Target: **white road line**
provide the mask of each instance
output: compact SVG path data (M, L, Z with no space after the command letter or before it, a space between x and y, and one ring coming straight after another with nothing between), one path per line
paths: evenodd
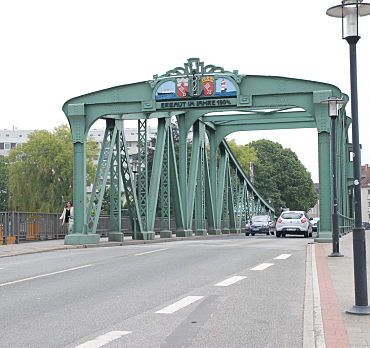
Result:
M223 281L219 283L214 285L215 286L228 286L233 284L237 282L246 278L246 276L234 276L230 278Z
M326 348L325 333L323 323L321 307L320 289L318 279L316 262L315 245L313 245L311 249L311 256L313 283L313 307L314 311L313 315L314 325L314 329L316 345L319 348Z
M76 347L77 348L98 348L110 342L130 333L132 332L130 331L111 331L104 335L102 335L93 340L87 342Z
M188 296L181 300L154 313L167 314L171 314L185 307L202 298L204 297L202 296Z
M146 252L135 254L136 256L141 255L150 254L148 253L153 253L161 251L168 250L168 248L163 248L165 249L160 249Z
M84 268L92 266L93 265L86 265L84 266L76 267L59 271L41 275L23 279L18 280L6 283L0 284L0 287L13 284L22 282L39 278L57 274L75 270Z
M289 258L292 254L281 254L281 255L275 258L276 259L285 259Z
M273 263L262 263L264 264L260 264L260 265L253 268L250 270L264 270L269 267L273 265Z

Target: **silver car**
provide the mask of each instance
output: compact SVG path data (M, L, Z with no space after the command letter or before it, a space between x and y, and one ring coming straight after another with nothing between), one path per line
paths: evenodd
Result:
M280 237L280 236L284 237L288 234L293 234L304 235L305 238L312 237L312 227L309 216L303 211L284 211L277 220L276 225L276 237Z

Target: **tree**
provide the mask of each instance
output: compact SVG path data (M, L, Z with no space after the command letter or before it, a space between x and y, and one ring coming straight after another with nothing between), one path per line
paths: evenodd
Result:
M66 124L55 128L52 133L44 130L34 132L30 134L28 142L18 146L10 151L8 159L9 163L9 208L18 211L27 211L60 212L68 199L72 201L73 193L73 149L72 136L70 130ZM96 167L93 163L93 158L97 156L98 150L96 142L88 139L86 147L86 163L87 185L91 184L94 178Z
M227 142L232 152L245 173L249 175L250 171L250 162L256 163L258 159L256 150L254 148L243 146L245 145L237 145L235 139L231 139L233 140L227 141Z
M313 188L313 182L310 174L299 160L296 154L290 149L284 149L281 144L263 139L249 143L246 147L253 148L257 151L258 160L254 167L255 186L264 199L271 198L276 213L278 216L281 207L287 207L291 209L307 211L317 203L317 194Z
M8 209L8 177L9 179L8 166L5 157L0 157L0 211L7 211Z

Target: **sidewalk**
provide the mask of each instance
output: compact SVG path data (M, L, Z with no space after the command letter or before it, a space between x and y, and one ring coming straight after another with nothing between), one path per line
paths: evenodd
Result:
M355 304L354 293L354 274L352 239L352 233L340 238L340 251L345 257L333 258L327 257L332 251L332 244L324 243L320 244L314 243L307 245L306 285L304 323L304 348L357 348L370 347L370 315L361 316L345 313ZM117 246L135 244L170 242L182 240L212 238L232 236L227 235L181 237L172 236L174 238L160 238L156 236L155 240L133 240L129 236L122 242L108 242L108 238L101 238L100 244L86 245L64 245L64 240L51 240L18 244L0 245L0 258L40 252L69 249ZM368 291L370 288L370 231L366 231L367 254Z
M306 276L306 309L311 305L312 315L305 311L305 333L304 348L314 347L323 348L351 348L370 347L370 315L355 315L345 312L355 306L354 289L354 274L352 233L340 238L340 252L345 257L328 257L332 252L332 244L327 243L319 244L315 243L308 246L307 259L308 263ZM369 271L370 267L370 231L366 231L368 290L370 285ZM312 266L312 272L309 271Z

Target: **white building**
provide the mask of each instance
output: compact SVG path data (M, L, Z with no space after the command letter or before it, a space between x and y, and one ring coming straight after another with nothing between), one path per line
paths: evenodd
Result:
M14 148L15 146L19 144L26 143L28 140L28 135L36 130L18 130L18 128L14 128L12 129L0 129L0 156L8 156L10 149Z
M18 128L15 128L11 130L5 129L0 129L0 156L8 156L10 149L14 148L16 145L26 143L28 140L28 135L33 132L38 130L18 130ZM124 130L128 151L130 158L138 153L137 145L138 141L138 132L137 128L125 128ZM104 137L105 129L89 129L88 135L94 139L98 144L100 150ZM151 138L156 137L157 127L149 126L147 128L148 133L147 136L147 141L150 142Z

